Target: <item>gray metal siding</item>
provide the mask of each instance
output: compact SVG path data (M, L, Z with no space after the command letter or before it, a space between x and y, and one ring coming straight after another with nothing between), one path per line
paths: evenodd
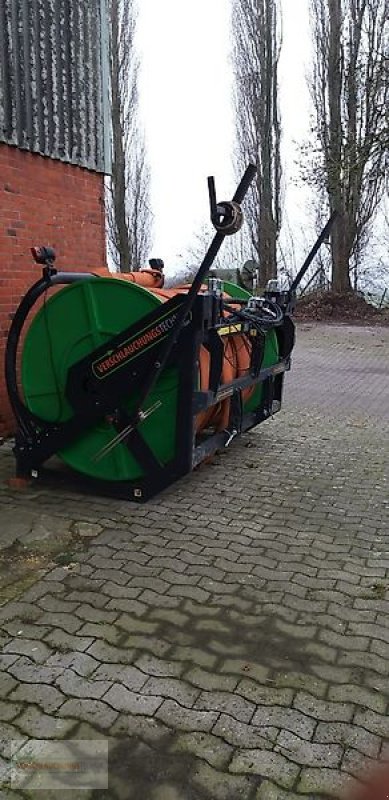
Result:
M104 0L0 0L0 140L34 152L103 172L109 172L109 141L107 59L107 21Z

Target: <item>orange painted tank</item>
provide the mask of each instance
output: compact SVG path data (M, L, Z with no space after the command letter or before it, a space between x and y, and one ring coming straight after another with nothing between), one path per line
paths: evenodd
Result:
M221 382L225 384L229 383L236 378L245 376L249 370L251 351L251 346L247 337L242 335L228 335L223 337L224 353ZM230 399L226 399L217 405L206 410L197 415L197 430L200 431L207 427L215 427L217 431L225 430L228 425L230 413ZM203 345L200 349L199 369L200 375L200 387L202 391L207 391L209 387L210 355L207 349ZM150 290L163 300L167 300L178 294L186 294L190 288L190 284L170 289L156 288ZM246 402L252 395L254 388L243 391L243 398ZM208 286L203 286L200 292L207 291ZM228 321L229 314L225 311L226 321ZM230 295L224 294L223 296L228 299Z
M163 275L159 270L146 269L135 272L130 272L126 273L120 272L113 273L105 268L94 269L93 274L101 277L110 278L114 278L134 283L145 288L150 289L162 287L164 280Z

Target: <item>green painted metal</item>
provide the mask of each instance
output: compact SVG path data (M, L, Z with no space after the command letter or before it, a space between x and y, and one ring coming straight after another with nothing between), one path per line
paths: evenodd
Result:
M61 290L47 300L33 320L27 332L22 356L21 377L25 401L28 408L43 419L51 421L64 421L73 415L65 396L65 384L69 367L122 330L141 319L159 305L161 300L150 292L134 284L116 279L104 279L76 283ZM94 462L95 455L116 436L117 432L109 422L102 422L84 433L80 438L58 454L64 462L81 473L105 480L136 480L143 474L139 465L124 445L119 444L106 457ZM161 405L142 422L140 428L145 439L161 463L167 463L174 455L178 379L176 369L167 369L163 374L146 401L144 411L159 401ZM137 394L123 398L123 408L130 412L136 407Z
M234 298L242 300L248 299L252 296L248 291L241 287L229 281L223 281L224 292Z

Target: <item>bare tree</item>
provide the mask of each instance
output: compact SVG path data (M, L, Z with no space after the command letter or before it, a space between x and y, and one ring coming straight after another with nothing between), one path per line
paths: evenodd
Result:
M260 263L262 283L277 275L277 240L281 226L281 165L280 148L281 132L278 102L278 65L281 45L280 24L280 14L278 0L233 0L233 58L235 77L235 95L237 138L237 157L239 172L250 162L257 166L257 179L245 202L245 214L248 226L252 255Z
M213 263L213 268L223 269L240 268L245 258L243 231L240 231L232 236L226 237L222 247ZM191 240L188 244L183 255L187 264L199 267L211 243L215 233L210 222L204 222L196 232L194 232Z
M139 59L136 51L135 42L137 13L135 0L109 0L110 20L110 67L111 89L112 155L112 174L108 184L107 211L108 237L110 257L117 268L123 272L139 269L144 263L150 249L152 217L149 202L150 175L147 160L143 133L139 124L138 91Z
M314 50L311 89L314 106L314 131L317 137L318 147L313 156L307 177L318 190L318 204L338 213L331 238L332 272L332 286L337 292L351 289L350 268L357 276L357 270L368 241L370 225L382 195L389 153L388 114L389 87L388 72L388 34L389 0L310 0Z

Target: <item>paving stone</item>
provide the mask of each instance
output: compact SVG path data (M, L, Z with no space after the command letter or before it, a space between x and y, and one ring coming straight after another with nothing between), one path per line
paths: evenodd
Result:
M12 702L12 697L10 696L7 702L0 700L0 720L4 722L11 721L18 715L21 709L21 706Z
M77 603L69 601L67 598L59 595L54 596L50 594L51 588L49 583L46 593L38 599L37 604L41 609L47 612L52 612L60 614L62 613L71 615L77 607Z
M213 691L211 690L233 692L238 683L238 678L233 676L222 675L209 672L198 667L194 667L184 674L184 678L192 684L208 691Z
M386 677L379 676L372 672L370 673L364 673L364 683L371 689L375 692L379 692L385 697L389 699L389 682Z
M110 735L121 737L126 736L133 738L139 739L153 746L160 745L164 751L173 740L176 734L173 730L169 728L160 721L151 716L145 716L133 715L126 713L120 714L110 730Z
M292 704L294 693L294 691L290 689L281 689L270 686L261 686L249 679L244 679L239 682L235 692L241 695L257 705L266 705L289 706Z
M139 598L141 602L152 607L156 606L163 608L177 608L180 604L180 598L176 596L174 597L170 595L162 595L152 590L148 589L143 591Z
M87 638L91 641L96 640L103 640L112 645L120 645L123 641L123 631L119 629L115 626L103 623L102 624L92 623L84 623L78 632L79 637Z
M169 624L180 628L184 626L188 623L189 619L188 615L174 609L157 608L152 610L149 615L149 619Z
M141 594L141 590L142 589L127 585L123 586L124 585L117 584L111 581L105 581L100 590L108 599L116 598L125 600L129 600L137 598Z
M156 717L170 727L177 730L188 731L202 731L209 732L215 723L219 715L216 711L203 711L185 708L172 700L165 700L157 712Z
M214 638L208 641L208 648L220 656L225 657L228 652L230 655L241 656L245 649L243 642L243 640L239 639L237 644L232 644L226 637L221 634L219 639Z
M278 735L279 729L274 727L256 727L251 724L245 724L225 714L221 714L212 731L216 735L221 737L231 745L242 748L245 747L255 749L273 749L274 744Z
M176 647L171 654L171 658L178 661L187 662L191 664L197 665L206 669L212 669L216 663L217 657L201 649L187 646L182 646L180 647Z
M86 650L93 644L93 637L77 636L73 636L59 629L55 629L45 636L45 641L53 648L62 652L79 651L81 652Z
M206 603L209 597L209 592L203 589L198 586L191 586L182 584L184 585L175 585L171 586L168 591L168 595L183 598L189 598L199 603Z
M5 759L10 759L12 754L11 749L12 742L15 740L26 741L26 737L13 725L7 722L0 722L0 755Z
M192 733L182 733L177 735L174 742L170 748L170 752L176 752L189 753L205 761L212 766L218 769L226 768L232 756L233 749L221 739L211 734L200 732L194 732Z
M360 751L354 750L352 748L348 748L344 754L342 762L342 769L344 772L353 776L360 781L366 780L366 776L370 774L377 769L377 763L376 759L372 759L365 755L361 755Z
M311 718L294 709L275 707L259 707L250 722L255 726L268 728L269 727L284 728L295 733L303 739L311 739L315 728L316 722Z
M337 658L337 651L335 648L327 646L316 641L312 641L305 644L304 649L305 653L310 656L313 656L325 662L331 663L335 663Z
M236 608L243 611L248 610L252 607L252 603L239 597L214 594L209 601L211 607L209 607L203 612L212 615L219 613L219 608ZM212 608L212 606L216 606L217 608Z
M275 751L280 753L295 763L306 766L335 767L339 767L343 756L343 748L332 743L328 744L320 744L309 742L300 738L289 731L281 731L278 737Z
M55 653L47 660L46 665L49 666L56 666L65 669L71 668L74 672L83 677L89 677L99 666L100 663L87 654L82 652L69 652L67 653Z
M136 619L128 614L122 614L117 619L115 625L119 628L130 633L137 633L147 635L155 633L158 629L158 623L151 622L140 619Z
M373 711L367 710L362 711L358 710L355 715L353 721L355 725L363 727L368 731L384 738L389 738L389 717L378 714Z
M389 660L389 645L385 642L375 639L371 640L371 652L376 654L386 660Z
M10 701L22 702L30 704L34 704L40 706L46 714L51 714L57 710L65 701L66 697L59 691L55 687L44 684L19 683L9 696Z
M22 682L29 683L45 683L49 684L53 682L58 675L63 671L63 667L53 666L48 666L34 663L29 659L25 657L20 657L16 662L9 667L9 671L13 677Z
M0 698L4 698L14 689L18 682L9 674L5 672L0 672ZM12 660L11 664L15 662Z
M348 775L335 769L315 768L310 767L302 770L299 781L296 787L297 791L303 794L312 796L321 795L327 796L339 800L340 797L345 797L352 796L352 791L357 789L358 785L355 779Z
M195 704L195 709L206 710L214 710L226 713L238 720L244 722L250 722L255 710L255 705L241 697L235 693L213 691L213 692L202 691Z
M102 531L101 525L93 523L85 522L78 522L74 524L73 529L76 534L83 538L94 538L98 536Z
M311 662L310 669L325 682L342 684L346 684L351 681L352 671L350 668L340 667L323 664L312 664ZM312 694L319 696L321 696L311 688L309 684L305 687L299 687L301 688L305 688Z
M114 684L104 696L104 701L117 710L123 712L128 712L132 714L147 715L152 716L161 705L163 701L163 697L147 696L133 692L118 684Z
M379 713L384 714L388 704L388 699L376 692L372 692L359 686L353 685L345 685L333 687L330 687L328 695L329 700L348 703L348 702L353 703L359 706L363 706Z
M64 613L56 612L43 612L34 624L45 626L52 628L60 628L68 634L74 634L78 632L82 625L82 620L75 617L73 612Z
M261 784L257 791L255 796L255 800L301 800L301 795L298 795L289 791L284 791L277 785L271 781L265 780Z
M183 672L186 666L182 663L173 661L167 661L156 658L147 653L143 653L135 662L135 666L147 675L151 675L157 677L179 677Z
M83 620L90 622L103 623L113 623L119 615L114 611L109 611L99 608L95 608L85 603L76 608L74 613Z
M107 733L99 730L95 727L90 724L85 722L80 722L82 723L78 723L77 727L73 733L74 739L79 740L84 740L88 741L93 740L107 740Z
M81 677L68 667L56 680L56 684L66 696L93 699L100 699L108 690L112 686L112 682L99 680L97 681Z
M314 736L315 742L339 744L345 748L350 747L358 750L362 753L374 757L378 757L380 746L380 738L364 729L363 727L359 727L354 724L331 722L327 723L321 722L317 727Z
M360 667L367 669L373 670L381 675L389 675L389 663L386 657L381 657L371 652L360 652L353 652L340 654L338 660L339 665L343 666ZM373 641L371 645L372 649L377 643Z
M231 773L242 773L258 775L263 777L276 779L281 786L287 788L292 787L299 773L299 767L289 761L280 754L266 750L257 749L236 751L229 768Z
M116 598L109 601L106 607L108 610L112 610L118 612L122 612L140 617L147 612L147 607L145 604L133 599L116 599Z
M189 686L182 681L172 678L150 677L142 688L142 694L155 695L159 695L165 698L170 698L175 700L181 705L188 707L192 707L199 696L200 690Z
M93 674L93 681L100 681L114 683L121 683L129 689L133 691L138 691L144 686L149 677L135 667L129 666L125 666L114 664L107 664L105 665L100 665Z
M15 638L10 641L3 649L5 654L9 653L26 656L38 664L45 662L51 653L49 647L42 642L33 639Z
M149 651L159 657L164 656L171 648L171 644L165 640L150 636L145 636L133 634L129 634L122 643L123 647L130 648L141 651Z
M352 636L346 633L345 635L337 634L332 631L322 630L319 634L319 639L329 645L339 649L340 651L355 650L360 651L367 650L369 645L369 638L366 636Z
M249 776L237 776L219 772L209 765L204 763L199 763L194 769L191 775L190 780L191 784L197 789L204 793L206 797L212 797L212 800L247 800L253 789L254 783Z
M133 650L115 647L102 641L96 641L88 646L88 655L90 655L98 661L102 663L126 664L130 664L133 662L135 654ZM91 638L89 641L92 642Z
M275 673L269 681L270 686L274 686L278 688L302 689L317 697L324 697L328 688L328 684L324 681L302 672L291 672L281 672Z
M141 574L135 575L137 576L132 576L129 585L137 588L146 590L150 589L162 595L169 589L169 582L166 580L164 580L160 577L156 577L151 575L145 576Z
M103 582L107 581L123 586L127 584L130 580L130 576L118 569L111 569L96 569L93 574L94 580ZM111 562L111 565L115 562ZM115 567L117 566L115 563Z
M17 724L22 733L32 738L53 739L69 737L76 724L75 719L59 719L58 716L54 717L47 715L34 706L29 706L17 720ZM65 703L57 713L60 714L67 704ZM70 713L65 716L71 717Z
M37 639L35 640L43 639L50 629L48 627L40 626L35 623L31 623L21 622L17 620L2 624L3 630L9 634L9 638L20 637L24 639ZM6 643L4 640L4 646Z
M219 670L223 673L228 673L240 675L256 680L260 683L265 682L269 674L269 669L266 667L249 661L238 659L226 659Z
M214 634L218 634L221 636L225 635L228 636L230 632L230 628L226 625L216 619L198 619L194 624L195 630L204 631L209 631Z
M303 692L298 692L295 697L292 706L307 715L314 717L316 719L324 721L350 721L353 715L354 709L350 703L338 702L331 702L317 698Z
M90 723L100 729L110 729L117 718L119 714L114 709L101 700L73 698L74 699L67 700L57 713L60 717L77 719Z
M56 567L45 575L45 581L54 581L54 583L59 583L68 577L68 571L66 567Z

